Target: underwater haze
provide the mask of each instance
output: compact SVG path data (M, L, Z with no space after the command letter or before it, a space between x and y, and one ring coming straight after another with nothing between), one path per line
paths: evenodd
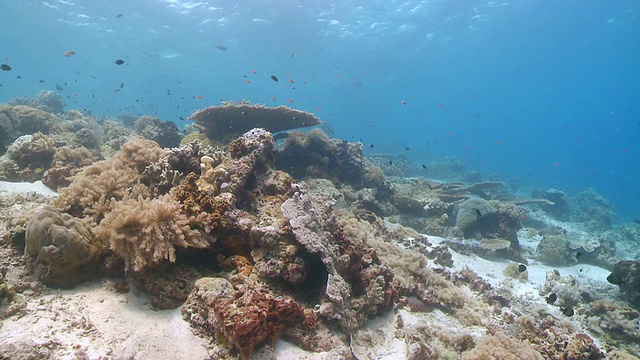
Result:
M12 69L0 72L0 103L17 96L34 97L41 89L61 92L69 109L85 109L95 116L154 115L184 127L194 110L217 104L222 100L247 100L272 106L281 104L311 112L323 119L325 131L349 141L362 141L368 153L403 153L418 165L454 156L485 176L518 183L524 188L557 188L571 194L591 187L608 198L615 205L619 221L640 218L640 2L636 0L602 1L571 0L562 2L541 0L497 1L456 0L446 1L341 0L277 1L81 0L3 1L0 61Z

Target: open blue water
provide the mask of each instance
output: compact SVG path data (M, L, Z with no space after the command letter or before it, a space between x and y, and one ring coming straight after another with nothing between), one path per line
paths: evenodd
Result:
M614 202L620 221L640 218L640 2L636 0L597 1L571 0L476 1L310 0L306 1L54 0L42 1L4 0L1 9L0 63L9 64L13 70L0 72L0 103L17 96L34 96L42 89L55 90L58 84L69 108L88 109L96 116L153 114L181 125L194 110L229 99L276 105L283 104L316 113L341 139L362 140L370 153L406 153L418 164L454 155L485 176L494 175L532 187L551 187L574 193L591 187ZM75 55L64 57L66 51L75 51Z

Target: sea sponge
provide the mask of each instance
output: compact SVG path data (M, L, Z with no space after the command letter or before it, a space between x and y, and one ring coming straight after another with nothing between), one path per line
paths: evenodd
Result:
M176 258L175 251L175 246L184 247L206 248L209 243L202 233L191 228L195 219L190 218L181 211L182 205L173 199L171 195L167 194L155 199L151 199L140 196L136 198L128 198L114 203L112 209L94 230L95 234L117 254L125 260L125 266L127 270L139 271L143 269L165 261L175 262Z
M79 219L63 213L54 207L47 205L35 214L26 225L25 246L25 254L37 255L38 267L37 272L41 280L50 287L71 288L89 279L94 273L99 263L103 247L101 243L94 237L89 225Z

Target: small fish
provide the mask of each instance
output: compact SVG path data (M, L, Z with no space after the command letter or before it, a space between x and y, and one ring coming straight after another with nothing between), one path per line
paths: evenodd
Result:
M401 104L404 105L408 104L407 103L405 100L401 100Z
M571 307L568 307L564 308L560 308L561 311L565 316L570 317L574 315L574 309Z
M123 14L121 13L117 15L116 18L120 18L123 17Z
M583 254L582 253L578 251L579 252L576 252L575 256L576 260L580 259L580 256L581 258Z
M369 147L369 148L373 148L376 146L374 144L370 144Z
M476 208L472 208L472 210L477 217L481 217L482 215L481 211L480 210Z
M557 299L557 295L556 293L552 293L548 295L545 300L547 304L553 304Z
M61 91L65 89L61 86L57 84L56 85L56 90Z
M278 82L279 80L275 75L271 75L271 77L270 77L273 81Z
M388 162L388 166L389 164L390 166L394 164L393 163L392 160L389 160Z
M257 70L251 70L252 73L256 74L257 72Z
M405 147L405 150L408 151L410 150L410 147Z
M200 95L195 96L196 99L200 99L204 98Z
M120 84L120 85L121 90L124 86L124 84L122 81Z
M522 264L519 264L518 269L519 272L522 273L526 271L527 269L526 265Z
M179 119L184 121L185 120L184 117L180 116Z
M245 83L250 84L251 82L251 81L247 79L246 78Z
M294 80L290 78L289 81L289 82L293 84L294 83L296 82Z
M621 276L618 275L614 273L612 273L606 278L609 283L616 285L622 285L624 282Z
M41 79L37 81L39 81L39 83L44 83L45 81Z
M294 100L292 99L288 99L288 102L293 103L294 103Z
M7 64L1 64L0 67L1 70L4 71L9 71L13 68Z
M63 56L68 57L75 55L77 53L74 51L70 50L65 52L64 52Z
M221 51L226 51L229 49L226 46L217 44L214 44L214 47Z
M115 61L115 64L118 65L122 65L126 62L123 60L119 59Z
M424 170L428 170L427 166L424 164L421 165L421 166Z

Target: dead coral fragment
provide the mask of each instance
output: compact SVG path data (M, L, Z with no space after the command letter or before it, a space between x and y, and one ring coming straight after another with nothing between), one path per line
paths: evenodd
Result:
M203 248L209 245L201 233L191 228L191 219L181 211L182 205L168 194L156 199L148 199L141 196L136 199L126 199L115 204L111 210L94 230L97 236L109 245L111 249L125 260L126 268L136 272L166 260L175 263L175 246Z
M245 101L237 105L233 101L228 101L219 106L211 106L202 110L198 111L189 117L190 120L195 121L197 126L203 129L209 139L222 139L239 135L253 128L262 128L270 132L276 132L298 128L314 126L320 124L321 120L310 113L297 110L283 106L279 106L274 108L261 105L251 105Z

